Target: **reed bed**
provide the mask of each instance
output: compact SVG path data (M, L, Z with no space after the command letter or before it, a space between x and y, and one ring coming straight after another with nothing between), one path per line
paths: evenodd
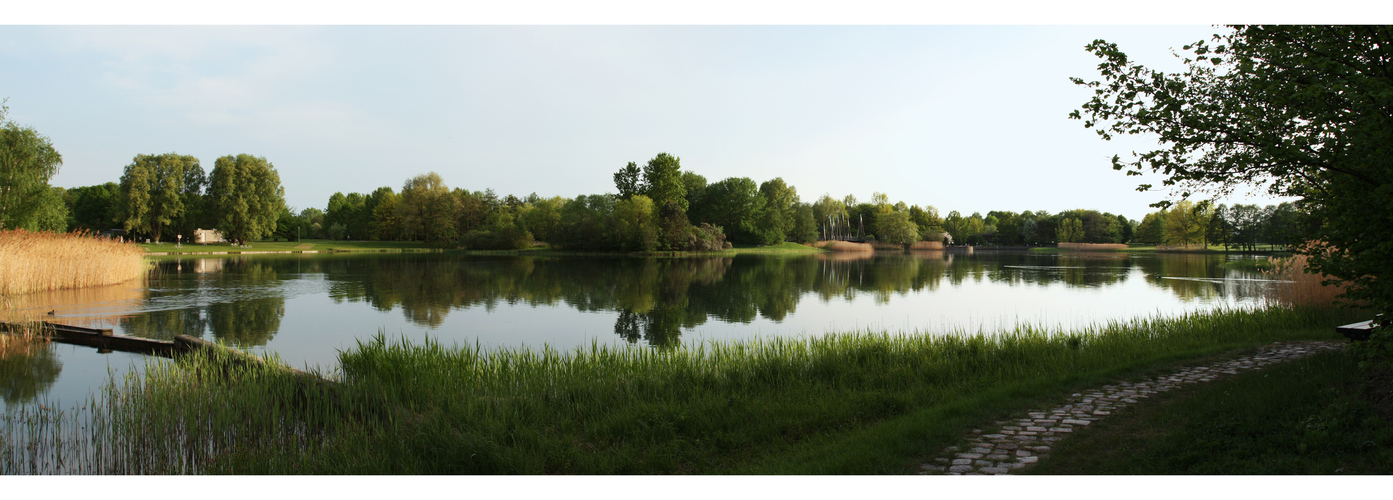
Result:
M945 248L944 244L940 241L918 241L909 246L909 249L914 250L944 250Z
M1326 286L1321 281L1332 279L1327 275L1307 272L1307 256L1298 254L1293 256L1284 258L1269 257L1270 268L1261 272L1279 281L1273 297L1279 304L1323 307L1336 303L1340 294L1344 293L1346 285L1340 281Z
M831 240L816 242L811 246L833 252L872 252L876 249L869 243L861 243L842 241Z
M571 351L444 346L434 341L415 343L379 336L341 354L335 384L309 386L276 370L229 370L213 360L161 361L112 385L84 408L87 418L35 410L11 417L0 453L0 472L421 474L430 473L688 473L739 472L808 443L945 405L1025 381L1064 386L1081 377L1266 342L1333 336L1330 326L1347 320L1351 313L1331 308L1272 307L1258 310L1228 310L1110 322L1074 329L1025 326L1002 332L851 332L807 338L703 343L668 349L595 345Z
M140 278L147 272L142 259L143 252L138 245L93 237L83 233L30 232L18 229L0 232L0 295L13 295L52 290L117 284Z
M1126 250L1130 247L1125 244L1089 243L1070 243L1062 242L1057 244L1057 248L1063 250L1105 251L1120 250Z

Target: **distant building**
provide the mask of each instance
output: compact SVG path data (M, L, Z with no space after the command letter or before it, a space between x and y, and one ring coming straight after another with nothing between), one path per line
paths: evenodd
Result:
M191 243L219 243L224 241L224 240L220 232L214 229L195 229Z

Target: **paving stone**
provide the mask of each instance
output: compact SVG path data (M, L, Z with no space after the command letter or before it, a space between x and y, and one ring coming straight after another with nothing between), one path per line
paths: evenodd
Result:
M955 456L960 459L978 459L984 455L980 453L959 453Z
M989 460L1000 461L1008 460L1012 457L1006 454L994 454L990 455L986 455L984 458Z
M1018 459L1018 463L1023 464L1030 464L1038 462L1039 457L1035 456L1029 456L1027 457L1021 457Z
M1034 455L1034 453L1030 451L1024 450L1017 450L1013 453L1018 457L1029 457Z
M955 465L948 469L950 472L961 473L967 472L973 469L970 465Z
M980 472L988 474L1008 474L1010 471L1010 469L1005 467L986 467L979 469Z
M956 466L963 465L970 465L973 461L970 459L956 459L952 461L952 465Z

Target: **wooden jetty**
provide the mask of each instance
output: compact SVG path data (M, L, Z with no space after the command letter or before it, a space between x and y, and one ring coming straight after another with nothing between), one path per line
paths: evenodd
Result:
M186 335L176 335L173 341L158 340L127 336L115 335L111 329L102 329L82 327L49 322L42 322L35 325L26 325L0 322L0 331L19 332L38 326L40 335L56 342L97 348L101 352L122 351L171 358L203 350L227 353L225 361L238 364L263 366L267 363L261 358L236 349ZM281 367L289 372L302 378L306 377L323 382L320 378L306 372L287 367Z
M118 335L114 335L111 329L97 329L47 322L43 322L36 325L25 325L0 322L0 330L11 332L23 331L37 326L41 335L56 342L93 347L106 352L115 351L130 352L172 358L179 349L174 342Z

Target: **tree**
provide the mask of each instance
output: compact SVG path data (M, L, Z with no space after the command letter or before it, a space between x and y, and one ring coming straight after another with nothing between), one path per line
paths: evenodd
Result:
M210 177L209 196L215 215L215 226L226 239L245 245L250 241L268 236L276 230L278 219L285 207L283 189L274 166L263 157L240 154L235 156L229 155L217 159Z
M618 192L617 196L621 199L626 200L637 194L641 194L646 192L646 187L641 178L642 172L635 162L630 162L623 168L614 174L613 178Z
M98 185L80 187L66 190L64 194L64 202L68 209L68 225L70 229L81 229L95 232L115 228L119 223L115 217L116 205L119 195L119 185L113 182Z
M1136 229L1136 240L1142 243L1154 245L1160 244L1166 242L1166 231L1165 226L1166 210L1162 210L1158 212L1148 213L1143 219Z
M165 228L185 218L187 207L186 200L193 196L200 196L203 186L203 172L198 160L192 156L167 153L158 155L138 155L125 167L120 182L120 194L118 204L118 216L126 230L149 235L154 241L162 241Z
M737 178L731 177L707 186L705 199L711 213L707 222L722 228L732 242L751 244L761 243L758 222L763 213L765 200L759 193L757 183L746 177Z
M1083 239L1084 235L1083 222L1075 218L1066 218L1061 221L1057 230L1058 242L1063 243L1077 242Z
M43 217L36 212L48 206L40 203L52 196L48 182L57 173L62 161L61 155L54 149L49 139L28 127L22 127L7 119L8 107L0 100L0 229L10 229L18 227L37 228L20 225L21 221L31 224Z
M458 235L455 219L461 204L444 183L440 175L432 171L410 179L404 184L398 208L398 213L401 232L405 238L423 240L427 242L438 241L454 241Z
M1312 269L1349 283L1344 298L1366 301L1381 312L1393 311L1393 244L1393 176L1393 76L1387 69L1393 62L1393 26L1237 26L1227 33L1183 47L1185 73L1163 73L1132 63L1116 45L1099 39L1086 48L1100 58L1101 81L1072 80L1095 91L1094 97L1070 115L1106 139L1122 134L1144 134L1158 137L1161 146L1125 161L1115 156L1112 167L1136 176L1148 171L1164 173L1164 183L1183 198L1202 190L1224 194L1241 185L1267 184L1269 193L1299 198L1298 208L1316 220L1302 235L1307 242L1301 249Z
M1206 230L1206 237L1208 241L1218 244L1223 244L1227 252L1233 235L1233 227L1230 221L1230 213L1226 205L1220 204L1215 209Z
M878 217L878 228L877 239L884 242L907 245L917 242L919 238L919 227L910 220L908 210L905 211L892 211Z

